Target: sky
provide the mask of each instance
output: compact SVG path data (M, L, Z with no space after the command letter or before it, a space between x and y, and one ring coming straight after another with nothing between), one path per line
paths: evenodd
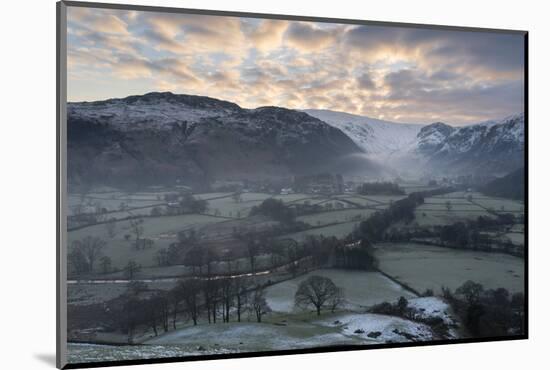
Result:
M397 122L426 124L439 121L454 125L460 125L504 117L524 111L524 71L523 36L518 34L454 31L368 25L357 25L166 13L69 7L67 12L68 34L68 101L94 101L158 91L208 96L234 102L247 109L270 105L296 109L328 109Z

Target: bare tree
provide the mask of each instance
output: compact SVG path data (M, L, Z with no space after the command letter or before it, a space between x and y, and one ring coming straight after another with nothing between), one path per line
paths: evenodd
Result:
M258 287L252 295L250 304L251 308L255 315L258 323L262 321L262 316L267 313L272 311L268 304L265 297L265 291L263 287Z
M170 291L170 300L172 304L172 324L174 331L176 328L177 315L180 309L181 303L185 298L187 292L184 284L180 282Z
M139 218L135 219L131 219L129 223L130 229L131 230L135 237L135 247L138 248L139 246L139 239L140 241L142 234L143 236L144 229L142 225L143 221L143 219Z
M89 266L85 256L80 248L73 243L73 244L67 256L69 271L77 275L80 275L89 271Z
M235 296L236 300L235 304L237 313L237 321L240 322L242 313L245 311L248 304L249 294L248 290L249 286L245 278L235 278Z
M329 306L331 313L334 313L338 308L343 306L345 303L344 291L343 288L341 288L337 287L337 291L335 295L329 299Z
M236 192L232 194L232 198L235 203L239 203L242 202L242 193L239 191Z
M169 254L167 249L165 248L161 248L163 249L158 250L154 258L158 266L166 266L170 265Z
M197 267L200 275L202 275L202 267L204 263L204 249L198 246L196 246L187 251L184 257L183 262L186 266L191 266L193 274L197 273L195 272Z
M468 280L461 286L456 289L456 294L464 296L469 305L473 305L478 302L483 291L483 287L481 284Z
M93 273L95 262L102 256L103 249L106 245L106 242L100 238L91 236L85 236L82 240L78 240L73 242L73 248L79 249L85 258L88 265L88 270Z
M111 258L107 256L104 256L100 258L100 265L103 273L106 274L110 272L111 272L112 267L112 263Z
M235 287L233 283L233 279L229 278L225 278L220 280L220 288L222 307L222 316L223 322L229 322L230 316L230 310L234 303L234 289Z
M131 282L127 284L127 290L122 296L123 300L121 309L119 312L120 316L117 321L127 333L127 340L129 344L133 343L135 330L138 325L143 322L143 315L146 311L143 303L145 302L139 298L140 294L147 290L147 285L142 282Z
M255 272L255 266L256 258L259 253L260 249L260 246L256 240L252 239L248 241L246 245L246 249L249 261L252 274L256 273Z
M85 205L81 202L78 203L70 207L72 212L72 215L77 216L78 216L84 213L84 209Z
M135 276L135 274L141 270L141 265L139 265L134 261L132 260L131 259L123 269L125 277L129 280L132 280Z
M306 308L312 306L316 309L317 315L320 315L322 308L330 308L331 310L335 310L341 300L337 298L341 294L341 290L335 285L331 279L325 277L314 275L301 282L295 294L295 304L297 307Z
M204 298L204 305L206 309L207 313L207 318L209 323L213 322L216 323L217 317L217 303L219 299L219 285L217 280L207 278L202 285L202 290Z
M181 285L185 293L184 296L185 306L188 313L192 320L194 325L197 325L198 317L200 313L199 304L201 288L202 283L196 279L191 279L183 281L177 284Z
M116 234L116 219L112 218L108 220L108 221L105 225L107 233L110 238L114 238L114 237Z

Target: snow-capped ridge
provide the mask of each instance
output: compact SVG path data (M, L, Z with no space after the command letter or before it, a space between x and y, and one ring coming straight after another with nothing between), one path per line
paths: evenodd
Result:
M376 119L365 116L327 110L307 109L303 112L305 112L341 130L347 135L368 154L375 157L385 157L398 155L409 150L415 143L417 134L423 126L416 124L398 123Z

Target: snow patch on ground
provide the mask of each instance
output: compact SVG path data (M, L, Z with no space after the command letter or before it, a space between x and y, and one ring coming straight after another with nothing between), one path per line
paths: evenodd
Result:
M427 319L437 317L442 319L445 324L450 325L454 324L455 320L453 318L450 314L450 307L448 303L444 302L441 298L435 297L420 297L420 298L409 299L409 307L413 309L417 312L417 316L421 319Z
M328 326L339 327L343 334L359 336L363 339L378 343L399 342L424 341L428 341L433 339L433 333L429 326L400 318L391 316L376 314L347 314L337 317L336 319L319 321L319 324Z

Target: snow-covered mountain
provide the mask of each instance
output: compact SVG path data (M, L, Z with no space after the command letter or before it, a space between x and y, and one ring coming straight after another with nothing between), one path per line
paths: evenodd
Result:
M416 124L407 124L397 123L375 119L369 117L340 112L326 110L306 109L305 112L341 130L345 133L370 156L377 157L386 158L407 153L410 149L415 147L417 136L423 126Z
M454 127L441 122L426 125L394 123L346 113L327 110L304 110L309 114L343 131L359 146L363 149L368 157L377 160L402 172L415 173L434 170L447 173L461 173L480 172L501 173L517 168L523 164L524 128L524 117L523 113L510 116L503 119L497 119L461 127Z
M188 184L206 184L214 179L233 179L277 177L316 172L363 168L370 161L360 157L364 153L352 140L341 131L316 118L299 111L275 107L264 107L253 109L244 109L233 103L205 97L164 93L150 93L145 95L94 102L68 103L68 178L72 183L101 181L105 184L121 185L135 183L172 183L178 180Z
M324 171L355 174L392 176L399 173L417 175L426 171L461 173L483 172L504 173L523 165L524 123L523 114L463 127L453 127L440 122L425 126L390 122L344 113L325 110L311 110L299 111L277 107L262 107L254 109L244 109L233 103L206 97L165 93L150 93L143 95L93 102L69 103L67 107L68 121L69 180L75 182L99 180L118 184L153 181L170 182L181 180L191 183L205 184L213 179L277 177Z
M229 115L243 110L237 104L204 96L184 95L179 95L166 92L153 92L148 94L131 96L123 98L115 98L102 101L69 103L67 107L67 113L72 121L84 120L90 123L109 125L120 131L140 130L145 129L170 130L173 126L185 122L189 127L199 122L203 119Z
M475 172L486 171L500 173L515 169L523 165L524 142L524 114L520 113L498 120L493 120L462 127L453 127L440 122L428 125L422 128L418 134L415 152L427 160L427 163L437 168L444 168L460 172L471 171Z
M486 151L491 151L494 147L499 146L514 147L524 143L524 113L508 116L504 119L487 121L462 127L453 127L440 122L434 123L426 126L421 129L418 136L417 150L421 153L427 155L450 155L469 152L475 149L482 149Z

